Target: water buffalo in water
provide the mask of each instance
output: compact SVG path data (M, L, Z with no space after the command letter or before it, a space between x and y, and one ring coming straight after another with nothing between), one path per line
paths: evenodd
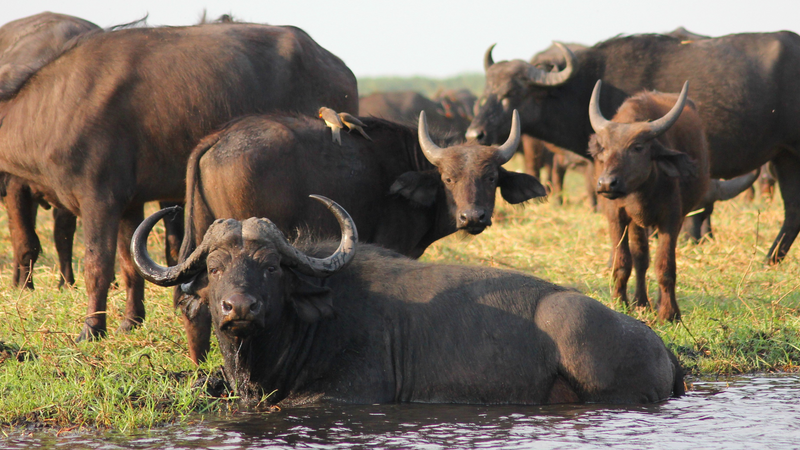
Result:
M626 98L644 89L675 93L687 78L693 85L693 97L706 130L710 154L710 169L712 178L733 178L754 170L770 160L774 163L785 204L785 221L768 254L769 261L774 263L783 259L800 230L800 157L797 153L800 140L800 83L796 75L800 70L800 37L790 32L733 35L688 42L666 35L639 35L614 38L596 45L579 54L573 54L565 48L566 68L558 72L546 72L521 60L493 63L491 49L485 54L486 83L479 110L466 135L488 143L495 142L507 132L511 111L518 108L523 119L523 132L584 155L592 131L586 109L595 81L602 79L604 87L599 106L607 117L612 115Z
M597 175L597 193L609 200L602 202L609 224L609 233L614 255L612 270L614 279L613 297L627 304L627 282L633 265L636 272L635 302L638 306L649 307L645 275L649 264L648 227L654 227L658 232L659 243L654 262L659 286L658 317L662 320L675 320L681 317L675 294L676 276L675 250L684 218L703 197L709 184L708 151L702 123L692 102L687 100L688 81L679 95L645 91L627 99L620 107L612 121L605 120L598 106L602 82L598 80L589 107L590 122L596 133L591 139L589 150L595 161Z
M339 232L337 224L320 205L308 203L307 196L315 192L336 199L353 214L363 241L378 244L414 258L418 257L435 241L460 230L478 234L491 224L497 188L505 200L515 204L546 195L543 186L533 176L507 171L501 167L512 157L519 140L519 127L513 127L507 142L498 148L469 144L439 148L428 135L425 112L421 112L418 130L397 123L362 116L372 142L356 134L343 134L341 146L332 142L323 121L312 117L293 115L249 116L235 121L202 141L193 152L188 162L186 232L181 253L182 259L188 257L216 218L270 217L279 228L289 235L299 228L316 236L333 237ZM207 310L188 297L177 294L176 301L183 308L191 358L196 361L202 360L208 349L211 328Z
M343 208L320 196L337 218L342 229L340 241L294 246L269 219L218 220L211 226L197 249L180 266L161 267L147 255L146 238L153 225L170 210L164 210L146 219L133 235L133 254L138 268L149 281L164 286L186 283L183 288L197 293L210 310L225 366L239 394L247 401L257 401L271 391L269 401L285 406L321 401L357 403L421 402L483 404L537 404L574 402L641 403L657 402L684 393L682 368L660 338L642 322L617 312L584 295L522 273L491 268L421 263L372 245L357 245L356 227Z
M122 278L127 287L128 297L122 331L137 325L144 317L144 282L135 271L129 254L131 234L143 218L143 203L154 200L182 201L185 194L185 166L190 152L201 138L236 116L284 109L312 114L323 104L354 112L358 111L356 79L340 59L323 49L299 28L230 23L185 27L139 28L92 34L79 39L71 49L40 69L13 97L0 102L0 171L25 179L40 192L48 203L64 208L83 218L85 249L85 278L89 297L88 314L79 340L106 334L106 304L108 287L114 276L115 247L120 251Z

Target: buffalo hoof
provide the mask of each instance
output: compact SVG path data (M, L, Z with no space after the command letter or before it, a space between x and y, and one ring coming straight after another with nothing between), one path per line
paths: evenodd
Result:
M97 326L93 327L87 324L85 324L80 334L76 340L76 342L93 341L101 339L105 337L107 333L105 327Z
M673 322L679 321L681 318L681 314L679 310L668 308L660 308L658 312L658 320L662 322L666 321Z
M634 303L637 308L639 308L646 309L650 307L650 304L648 299L647 296L639 297L638 296L634 298Z
M116 332L123 333L127 333L141 326L141 321L126 318L122 322Z
M65 278L64 275L60 275L59 279L58 288L59 290L65 287L65 286L70 287L74 287L75 283L74 277L72 276L71 275Z

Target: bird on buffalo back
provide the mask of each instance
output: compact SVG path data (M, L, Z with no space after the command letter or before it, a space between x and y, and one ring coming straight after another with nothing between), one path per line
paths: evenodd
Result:
M319 117L323 119L328 127L332 129L332 141L338 143L341 147L341 136L340 132L344 125L338 114L333 110L324 106L319 109Z
M337 114L341 121L348 129L348 133L354 129L360 133L366 140L372 141L372 139L367 135L363 129L366 125L360 120L356 117L346 112L342 112Z

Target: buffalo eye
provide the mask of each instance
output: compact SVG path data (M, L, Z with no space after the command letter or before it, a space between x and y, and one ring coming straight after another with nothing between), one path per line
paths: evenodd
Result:
M634 150L632 151L639 153L643 151L644 150L644 146L641 144L635 144L632 149Z
M267 266L266 269L265 274L264 272L265 277L277 271L277 267L275 266Z
M451 184L452 183L452 179L449 177L445 177L444 180L447 184Z
M211 275L218 275L222 273L223 271L224 270L220 267L209 267L208 269L208 273Z

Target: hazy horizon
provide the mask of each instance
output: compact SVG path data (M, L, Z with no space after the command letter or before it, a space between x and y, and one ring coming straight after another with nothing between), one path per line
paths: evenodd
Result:
M85 0L68 3L54 0L33 0L26 2L11 2L0 9L0 22L4 23L47 10L80 17L105 27L137 20L149 14L148 25L189 25L197 23L205 9L210 20L229 13L238 20L279 25L288 24L302 28L324 47L343 59L357 77L368 78L384 76L446 78L462 74L483 72L482 60L485 49L496 42L495 61L507 59L528 59L535 53L549 46L553 40L591 45L619 34L666 32L682 26L693 32L715 36L740 32L797 30L800 2L780 0L749 1L733 0L727 2L676 0L660 5L631 0L609 0L604 2L573 0L554 2L513 0L492 2L464 1L456 3L413 0L392 3L358 1L335 4L320 0L301 2L279 2L270 0L256 3L242 0L174 0L169 2L150 0L132 2Z

